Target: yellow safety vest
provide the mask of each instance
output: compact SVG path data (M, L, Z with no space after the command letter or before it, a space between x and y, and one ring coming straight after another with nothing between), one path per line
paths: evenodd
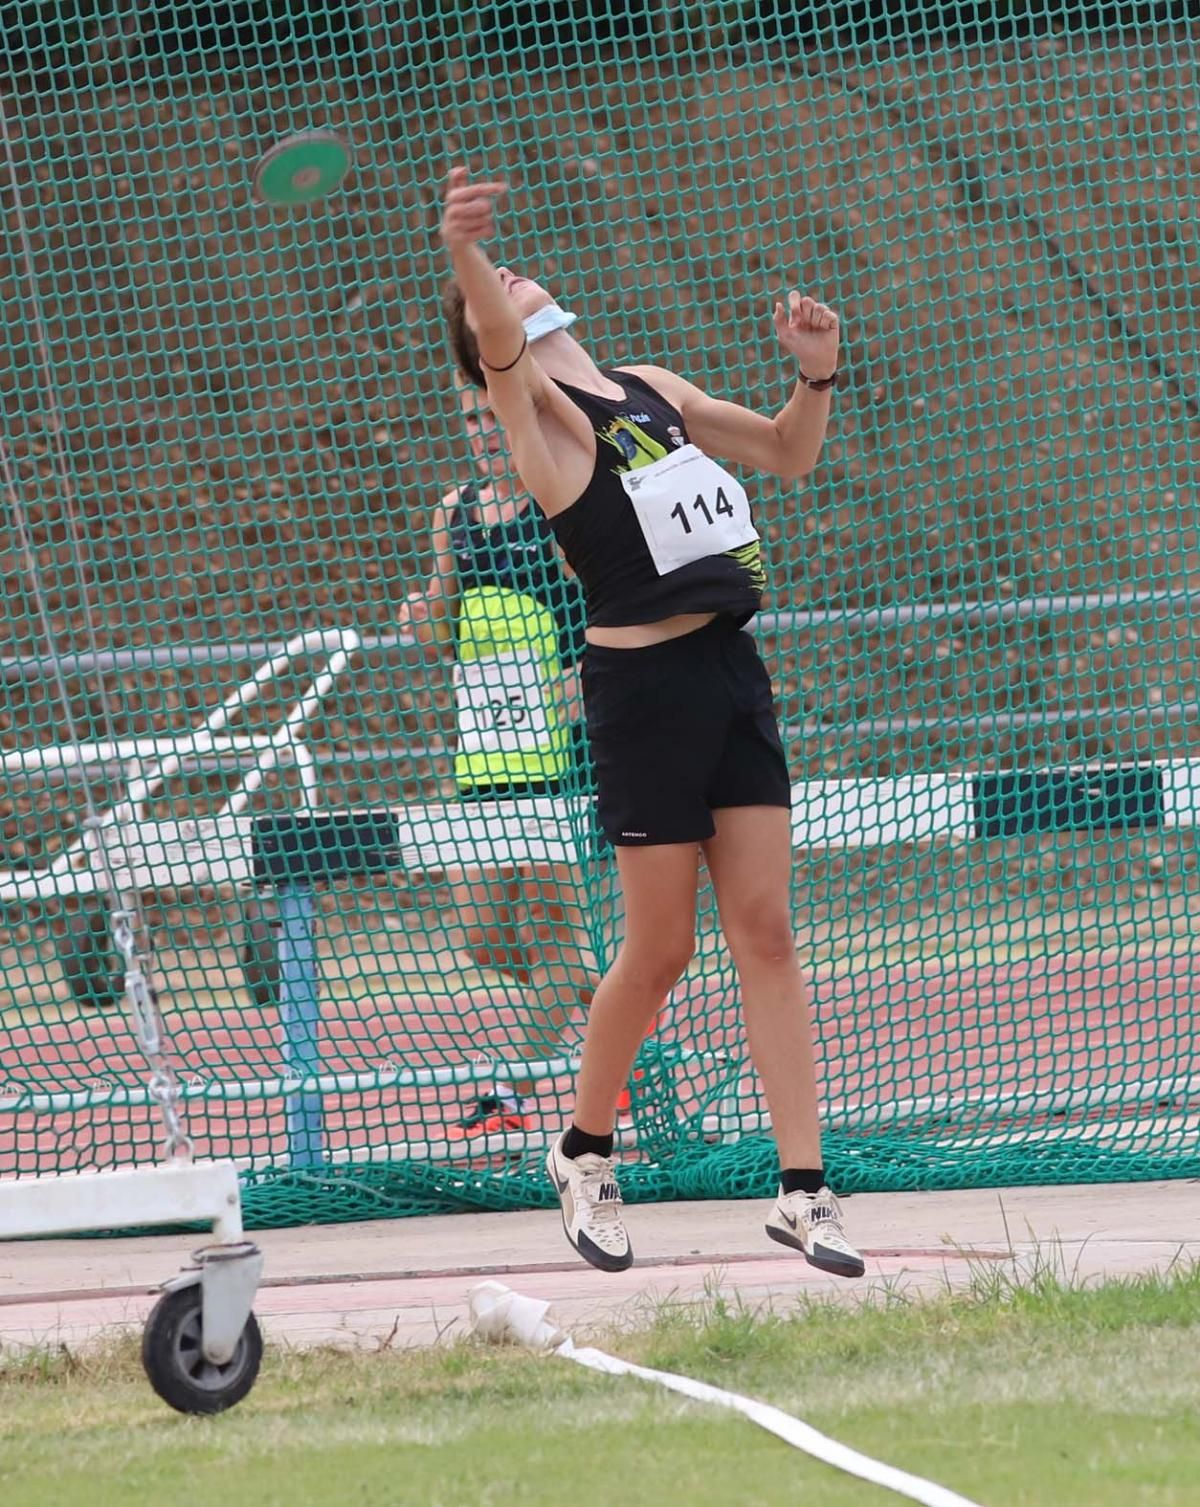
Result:
M563 777L569 765L569 732L561 698L554 698L551 690L563 680L554 613L529 595L496 586L472 587L463 593L457 623L457 661L454 673L457 731L454 773L460 788L550 781Z

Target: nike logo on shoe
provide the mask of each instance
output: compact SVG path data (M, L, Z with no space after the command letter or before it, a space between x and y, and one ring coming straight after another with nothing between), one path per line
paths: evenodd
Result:
M792 1208L785 1207L782 1198L776 1205L766 1225L766 1235L782 1244L801 1251L810 1265L820 1270L842 1277L861 1277L865 1271L865 1263L846 1238L841 1228L841 1216L836 1199L824 1189L825 1202L794 1199Z
M582 1165L564 1158L557 1143L547 1155L546 1168L560 1200L563 1225L569 1243L591 1265L609 1272L624 1271L633 1261L632 1249L621 1221L622 1195L609 1159L593 1155ZM577 1201L572 1190L577 1180L580 1186L580 1196ZM569 1168L565 1177L558 1170L565 1162Z
M561 1193L568 1188L570 1176L569 1172L561 1176L558 1170L561 1152L557 1145L552 1151L547 1160L547 1169L557 1192Z

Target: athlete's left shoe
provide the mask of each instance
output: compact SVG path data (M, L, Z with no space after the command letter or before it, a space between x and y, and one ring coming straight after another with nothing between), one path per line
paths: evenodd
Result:
M809 1264L823 1271L850 1278L862 1277L866 1271L863 1257L850 1245L845 1234L840 1206L834 1194L825 1186L813 1196L800 1192L784 1195L782 1188L766 1224L766 1232L770 1238L803 1253Z

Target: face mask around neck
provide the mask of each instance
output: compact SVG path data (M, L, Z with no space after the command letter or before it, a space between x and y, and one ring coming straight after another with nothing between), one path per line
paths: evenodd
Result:
M569 328L576 320L578 316L563 309L556 303L552 302L538 310L523 321L526 337L531 344L555 332Z

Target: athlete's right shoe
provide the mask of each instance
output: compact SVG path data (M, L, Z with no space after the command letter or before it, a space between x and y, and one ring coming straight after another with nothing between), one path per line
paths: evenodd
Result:
M825 1272L851 1278L862 1277L865 1272L865 1264L861 1255L850 1244L844 1231L840 1206L835 1196L826 1186L813 1196L799 1191L786 1196L781 1189L766 1224L766 1232L770 1238L803 1253L809 1264Z
M546 1162L547 1171L559 1197L564 1230L570 1243L583 1258L598 1269L609 1272L625 1271L632 1264L633 1254L622 1216L623 1203L612 1158L586 1152L574 1160L563 1155L561 1135L551 1146Z

